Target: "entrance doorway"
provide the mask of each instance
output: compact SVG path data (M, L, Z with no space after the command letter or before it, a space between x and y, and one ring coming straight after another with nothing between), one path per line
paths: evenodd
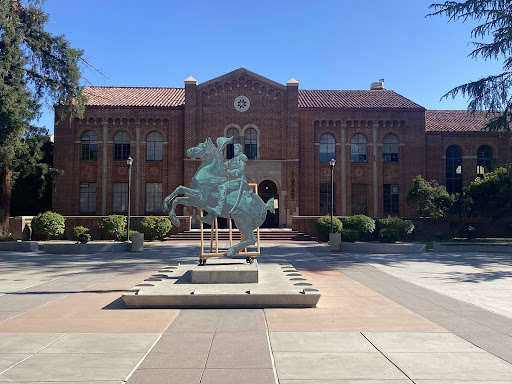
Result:
M265 203L272 197L276 200L278 199L278 193L276 184L270 180L263 180L258 186L258 193L259 195ZM265 222L260 226L263 228L279 228L279 208L277 208L274 214L267 210L267 216Z

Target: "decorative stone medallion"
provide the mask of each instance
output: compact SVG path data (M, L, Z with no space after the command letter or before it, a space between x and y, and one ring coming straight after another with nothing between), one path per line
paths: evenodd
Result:
M364 174L364 173L363 169L359 168L358 167L355 171L355 175L359 177L363 176Z
M244 112L248 110L250 106L250 100L245 96L239 96L235 98L234 102L234 106L236 110L240 112Z

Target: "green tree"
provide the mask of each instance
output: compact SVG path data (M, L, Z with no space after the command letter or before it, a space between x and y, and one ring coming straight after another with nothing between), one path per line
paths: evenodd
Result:
M412 187L409 191L405 202L410 205L416 205L418 215L421 217L426 217L439 218L443 217L448 213L450 208L453 203L454 199L446 190L444 186L439 185L436 181L425 181L420 174L414 178Z
M467 189L465 193L465 197L472 199L472 211L478 215L490 218L492 223L498 219L510 216L512 215L512 167L507 168L501 167L492 172L486 173L483 179L476 179Z
M42 0L0 0L0 237L5 237L10 235L9 220L13 167L17 155L24 148L23 138L28 132L38 130L30 124L40 115L41 102L59 102L59 108L56 108L56 119L75 114L79 117L83 116L85 98L81 92L80 77L81 79L80 63L84 63L82 57L83 51L71 48L64 36L54 36L44 30L49 17L40 7Z
M426 16L442 15L448 17L450 21L476 21L478 25L471 30L471 38L482 40L492 38L487 42L474 42L474 49L469 53L469 57L476 58L503 60L503 72L498 74L488 76L456 87L446 93L443 97L454 97L460 93L469 99L468 109L474 113L483 110L488 111L490 119L485 128L490 131L506 131L512 139L511 122L512 118L512 6L510 0L468 0L464 1L448 1L433 4L429 7L436 11Z
M42 129L35 132L27 132L23 138L13 163L12 172L12 192L10 208L11 216L32 215L51 210L52 202L52 187L62 172L53 167L53 145L46 129Z

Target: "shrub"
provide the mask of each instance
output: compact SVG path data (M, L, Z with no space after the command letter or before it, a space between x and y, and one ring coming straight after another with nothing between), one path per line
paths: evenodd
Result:
M315 223L315 228L317 233L319 237L326 238L328 237L331 230L331 222L330 215L327 215L317 219ZM337 218L333 216L333 233L341 232L342 228L342 222Z
M32 227L35 232L40 235L46 240L52 236L56 236L64 233L65 227L65 220L63 216L54 212L49 211L42 213L38 214L32 221Z
M169 232L172 227L170 220L166 217L158 216L150 216L148 217L144 217L140 222L139 227L139 231L144 234L147 239L152 240L157 239L161 239Z
M88 242L89 241L91 240L90 230L88 228L81 226L76 226L73 231L74 235L74 239L78 241L80 240L79 237L82 234L86 236Z
M375 221L371 218L365 215L353 215L355 216L348 217L343 220L343 228L348 229L354 230L359 234L369 233L373 233L375 229Z
M390 217L386 218L377 220L378 236L380 241L387 242L394 242L399 240L406 235L411 233L414 229L414 225L411 221L407 220L403 220L397 217Z
M349 242L355 242L359 240L359 232L353 229L347 228L342 228L341 233L342 241Z
M120 239L122 242L127 241L126 232L127 231L124 231L121 236ZM130 230L129 233L129 239L131 242L133 234L140 233L134 230Z
M388 227L384 227L384 228L379 229L378 236L380 241L382 242L386 242L393 243L399 240L400 239L400 235L399 231L395 228Z
M116 240L120 240L121 236L126 233L126 229L127 221L126 217L122 215L111 215L103 219L103 228L107 235L114 238Z

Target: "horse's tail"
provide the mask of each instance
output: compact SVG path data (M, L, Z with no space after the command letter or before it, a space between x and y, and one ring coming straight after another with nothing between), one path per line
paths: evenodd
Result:
M269 199L265 205L266 210L268 210L272 213L275 213L274 199L273 197Z

